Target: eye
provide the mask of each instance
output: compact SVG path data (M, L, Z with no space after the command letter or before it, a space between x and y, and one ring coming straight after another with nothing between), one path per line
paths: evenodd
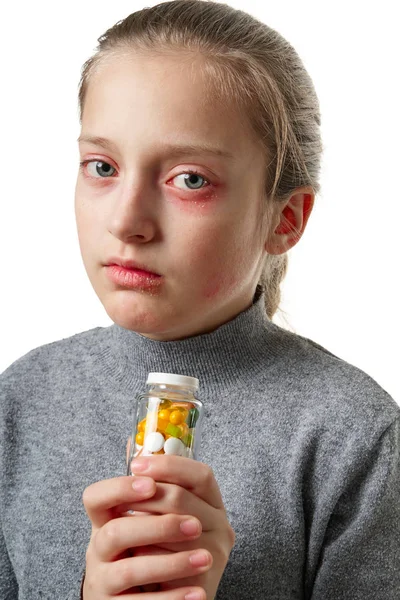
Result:
M194 170L187 169L189 170L184 173L178 175L173 178L173 180L178 180L182 185L176 187L180 187L180 189L187 190L187 189L194 190L202 189L202 187L208 187L203 185L205 181L208 185L210 182L199 173Z
M97 173L97 175L100 175L100 178L107 178L108 175L110 175L110 170L117 171L110 164L104 161L94 160L86 160L79 163L82 172L86 165L89 172L89 175L93 178L99 178L93 173ZM91 174L88 166L91 166L94 162L94 168ZM103 176L102 172L106 174Z
M187 171L175 176L172 180L177 179L182 184L177 186L184 190L197 190L210 185L210 182L198 172L189 168ZM93 159L91 160L84 160L79 163L82 173L86 165L90 177L94 179L109 178L111 169L112 171L111 176L117 170L107 162ZM93 166L92 174L88 166ZM101 176L97 178L96 174Z

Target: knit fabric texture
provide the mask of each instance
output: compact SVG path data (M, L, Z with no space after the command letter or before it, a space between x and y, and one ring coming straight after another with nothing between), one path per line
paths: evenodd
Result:
M148 372L156 371L195 376L201 381L198 396L204 402L205 412L199 459L211 466L221 490L230 523L237 537L215 599L219 600L400 600L400 407L368 374L340 359L315 342L277 326L266 316L263 291L257 293L252 306L214 331L177 341L158 342L114 324L108 327L99 327L35 348L14 362L0 376L0 517L0 599L5 600L79 600L91 527L81 499L85 487L99 480L126 475L125 448L131 434L136 395L144 391Z

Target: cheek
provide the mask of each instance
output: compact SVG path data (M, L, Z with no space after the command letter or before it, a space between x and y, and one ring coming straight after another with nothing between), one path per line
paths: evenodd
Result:
M76 205L75 212L76 225L79 244L83 260L91 255L95 250L99 248L100 240L97 239L99 235L99 225L95 220L93 213L85 209L85 205L80 204Z
M228 275L224 273L215 274L213 278L209 279L203 291L203 296L207 299L212 299L217 297L221 295L225 296L234 290L237 286L239 279L233 274Z
M202 296L208 299L228 295L240 285L252 269L253 262L249 247L251 242L244 243L239 240L237 235L221 235L220 227L213 232L209 227L204 235L193 242L191 246L191 260L188 261L188 265L191 270L198 278Z

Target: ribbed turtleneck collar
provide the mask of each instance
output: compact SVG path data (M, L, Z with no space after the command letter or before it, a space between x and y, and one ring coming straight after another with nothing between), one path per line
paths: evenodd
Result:
M104 375L113 379L120 388L135 389L138 385L143 387L149 371L166 372L197 377L204 386L210 385L213 389L224 388L230 383L242 379L244 374L260 365L260 352L264 357L269 345L265 343L267 335L276 327L267 316L265 306L265 294L261 288L257 287L252 306L240 313L234 318L211 332L175 341L159 341L150 339L138 333L115 324L105 329L106 343L100 351L100 358Z

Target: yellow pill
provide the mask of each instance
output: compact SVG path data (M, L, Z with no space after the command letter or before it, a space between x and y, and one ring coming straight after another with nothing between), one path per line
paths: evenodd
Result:
M173 404L172 403L171 410L178 410L182 412L190 410L191 406L189 403L179 402L181 403L177 403Z
M157 430L164 432L169 423L169 421L168 420L158 419L157 424Z
M171 411L167 409L163 409L158 412L158 415L159 419L166 421L169 421Z
M139 428L137 428L139 432L144 432L146 424L146 419L143 419L143 420L139 422L138 427Z
M138 445L143 445L144 439L144 433L143 431L139 431L139 433L137 433L135 440Z
M185 423L181 423L179 426L180 431L181 431L180 435L177 436L180 438L181 438L187 435L189 431L188 425Z
M171 424L177 425L182 424L185 419L184 413L178 410L174 410L170 415L169 420Z
M171 401L167 399L162 399L159 405L159 408L160 410L165 409L169 409L167 408L171 407L172 402Z

